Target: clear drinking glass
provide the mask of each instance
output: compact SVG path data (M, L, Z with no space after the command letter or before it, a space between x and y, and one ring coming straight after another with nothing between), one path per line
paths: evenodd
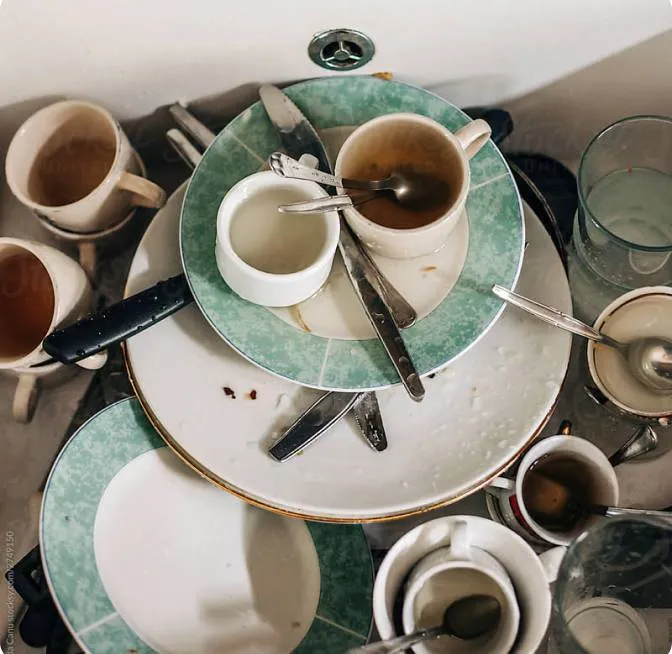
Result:
M591 322L610 301L629 290L645 286L666 285L672 282L672 160L672 119L658 116L636 116L623 119L607 127L590 142L582 156L577 179L579 200L570 250L570 282L575 300L575 311L579 317Z
M672 606L672 523L649 518L635 519L628 517L607 519L584 533L569 547L562 561L554 591L550 652L561 654L669 654L671 645Z

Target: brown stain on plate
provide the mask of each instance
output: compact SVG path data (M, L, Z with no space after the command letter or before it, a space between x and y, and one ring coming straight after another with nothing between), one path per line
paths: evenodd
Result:
M290 307L290 312L293 318L298 324L305 332L312 333L312 331L303 318L302 313L301 315L300 305L294 305Z

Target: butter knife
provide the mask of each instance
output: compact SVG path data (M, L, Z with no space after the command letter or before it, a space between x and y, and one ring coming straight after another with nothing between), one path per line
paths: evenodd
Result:
M373 327L382 343L386 352L410 397L419 403L424 397L424 387L389 308L366 274L370 266L370 260L363 255L360 247L340 213L341 225L339 247L348 275ZM270 85L263 85L259 91L261 101L272 123L278 132L281 143L291 156L310 154L317 158L320 168L331 173L333 170L325 148L317 132L292 101L278 89ZM331 194L335 194L335 189L329 189Z
M293 456L303 449L340 420L353 406L362 393L346 393L328 392L320 398L290 426L278 441L269 449L269 455L279 462L285 461Z

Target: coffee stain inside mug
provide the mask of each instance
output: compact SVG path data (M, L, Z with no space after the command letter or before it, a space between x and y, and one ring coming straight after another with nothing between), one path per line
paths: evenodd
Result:
M447 184L448 192L435 206L427 210L410 210L401 206L387 193L381 193L380 197L360 205L357 210L369 220L385 227L396 229L412 229L426 226L446 214L457 200L464 181L461 160L454 146L444 141L434 128L411 121L402 121L392 124L383 124L364 133L352 146L342 167L341 176L365 180L381 180L398 171L408 171L420 173L439 179Z
M575 457L560 453L550 453L542 457L532 465L525 475L522 492L524 502L532 518L542 527L552 532L571 532L587 521L589 514L585 507L596 502L597 487L595 481L595 472L587 463ZM547 489L550 485L544 483L546 478L558 483L561 489L565 489L570 501L560 499L557 509L554 503L555 498L548 495Z
M30 171L28 184L29 194L35 202L45 206L63 206L71 204L87 196L101 184L109 172L114 162L116 151L115 145L100 138L75 137L63 142L63 136L58 132L46 142L37 155Z
M0 261L0 358L7 360L22 358L34 350L48 333L54 313L55 299L54 290L49 273L37 257L31 253L18 250Z

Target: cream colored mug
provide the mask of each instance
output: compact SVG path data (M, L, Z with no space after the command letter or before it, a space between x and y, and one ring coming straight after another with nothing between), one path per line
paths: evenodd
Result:
M375 202L386 202L382 199L344 210L347 222L365 246L377 254L392 258L412 258L432 253L440 249L463 216L470 185L470 170L469 161L487 142L492 131L488 123L481 119L473 120L454 134L437 122L424 116L410 113L395 113L374 118L354 130L340 149L335 167L335 176L365 179L382 179L397 168L408 166L424 170L446 182L449 193L444 202L437 210L421 217L422 225L397 227L376 222L372 213ZM380 209L380 217L392 220L393 212L400 212L404 210L391 204ZM404 222L403 216L397 215L396 221ZM345 189L339 189L339 193L345 193ZM409 225L414 222L410 216Z
M160 187L141 176L139 159L117 121L105 109L89 102L70 100L56 103L41 109L22 124L11 141L6 158L6 177L11 190L20 202L61 228L80 233L90 233L103 230L123 220L133 206L160 207L164 204L166 195Z
M49 246L31 241L5 237L0 239L0 370L10 372L19 377L14 400L14 417L21 422L27 421L34 403L39 379L61 367L60 363L52 362L42 346L42 341L47 334L80 318L90 310L92 294L90 285L83 269L73 260L61 252ZM102 367L107 359L106 353L99 353L78 363L82 368L95 369Z

